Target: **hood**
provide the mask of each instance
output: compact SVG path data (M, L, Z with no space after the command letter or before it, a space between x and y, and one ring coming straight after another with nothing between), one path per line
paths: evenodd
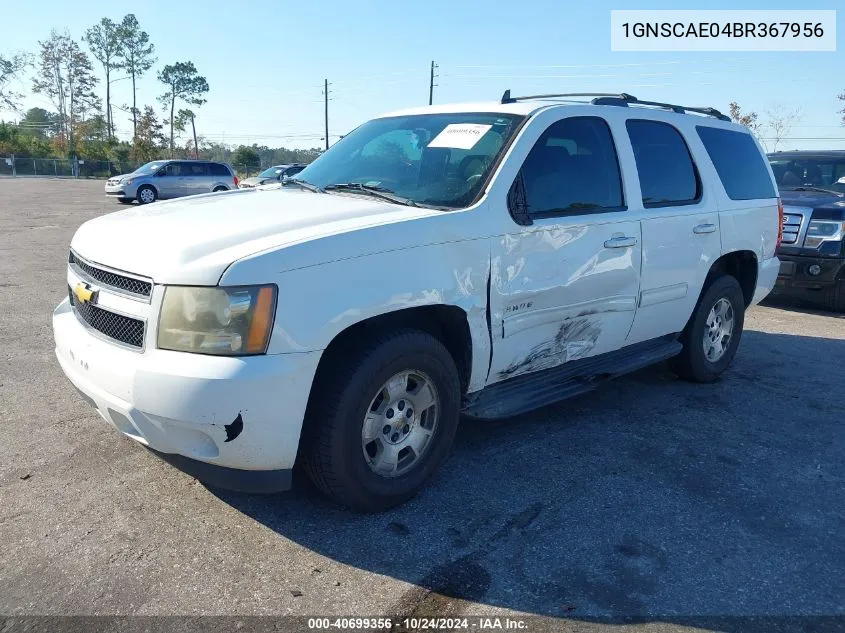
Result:
M264 178L260 178L256 176L247 178L239 180L239 184L254 187L270 179Z
M74 235L71 246L82 258L120 270L150 277L157 283L172 283L210 285L216 284L228 266L239 259L266 250L377 225L407 220L440 213L429 209L406 207L353 195L318 194L298 189L284 189L277 188L232 190L224 193L208 194L128 208L93 219L83 224Z
M109 177L108 180L113 181L118 181L127 178L132 175L134 174L130 173L126 173L128 174L123 174L112 176Z
M779 191L781 199L784 205L795 206L809 207L813 208L821 206L829 206L837 202L845 200L845 195L837 195L832 193L828 193L813 191L797 191L784 189Z

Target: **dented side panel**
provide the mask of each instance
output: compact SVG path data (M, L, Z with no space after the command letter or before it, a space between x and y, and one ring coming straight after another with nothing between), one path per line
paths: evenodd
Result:
M490 356L490 340L487 323L487 286L490 267L490 240L483 238L394 250L366 257L339 261L282 273L275 280L279 287L279 304L271 342L271 353L299 352L325 349L337 335L356 323L397 310L425 306L442 305L459 307L465 313L472 341L472 367L468 390L473 391L484 387Z
M494 350L489 383L548 368L573 360L621 348L634 317L639 287L640 253L640 226L638 222L621 219L617 213L610 213L601 219L597 216L564 218L538 221L533 226L503 235L492 243L491 318ZM637 245L623 248L607 248L604 242L622 236L636 238Z

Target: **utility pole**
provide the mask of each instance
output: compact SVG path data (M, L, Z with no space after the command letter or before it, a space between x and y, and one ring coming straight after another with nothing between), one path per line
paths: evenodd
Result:
M194 114L195 113L191 112L191 119L193 136L194 144L195 155L195 159L199 158L198 154L197 135L196 137L195 120Z
M435 75L435 70L437 66L434 61L431 62L430 79L429 104L429 105L433 105L433 89L435 85L434 83Z
M329 139L328 116L328 82L326 78L324 81L324 93L325 101L324 99L325 121L325 149L328 150L329 148Z

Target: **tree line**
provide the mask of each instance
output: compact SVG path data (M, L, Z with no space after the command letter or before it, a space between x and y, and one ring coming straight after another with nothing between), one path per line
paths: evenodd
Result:
M729 105L729 116L733 121L749 128L754 135L758 137L761 143L767 151L776 152L783 140L787 138L793 126L801 120L802 115L800 109L789 109L782 105L777 104L765 111L765 119L755 111L743 111L738 102L732 101ZM837 97L845 102L845 92ZM845 109L840 111L843 115L843 124L845 124ZM769 134L767 138L763 138L763 134ZM772 145L770 150L769 143Z
M0 155L16 154L24 157L73 156L90 160L109 160L121 163L141 163L164 157L187 157L225 160L233 156L233 151L218 143L209 143L196 133L197 111L205 102L210 86L191 60L175 61L158 69L156 77L163 89L156 99L163 109L161 118L151 104L140 105L136 82L158 63L154 44L133 13L116 22L106 16L85 31L81 39L87 51L66 31L52 30L48 38L40 42L36 55L24 52L0 56L0 110L19 112L23 96L12 87L30 71L32 92L48 97L54 109L30 108L16 124L0 121ZM244 148L242 155L252 160L255 154L264 159L279 155L292 156L301 163L312 158L319 150L268 149L254 146ZM132 136L129 142L117 140L114 109L132 114ZM131 105L114 104L111 84L124 79L131 80ZM191 138L182 146L177 146L176 135L187 131L189 125ZM101 79L104 87L105 105L97 92Z

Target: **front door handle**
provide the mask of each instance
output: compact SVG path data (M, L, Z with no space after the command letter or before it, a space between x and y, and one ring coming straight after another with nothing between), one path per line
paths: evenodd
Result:
M704 223L698 225L694 227L693 232L696 234L703 234L712 233L716 231L716 225L712 223Z
M607 240L604 243L605 248L623 248L632 247L637 245L637 237L618 236Z

